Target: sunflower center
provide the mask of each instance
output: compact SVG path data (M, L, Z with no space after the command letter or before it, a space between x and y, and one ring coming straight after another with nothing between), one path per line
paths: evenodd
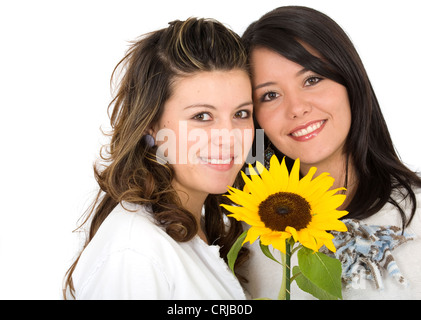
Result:
M297 231L306 227L312 218L310 204L302 197L294 193L284 192L280 192L271 195L265 200L260 203L258 212L262 222L264 223L266 227L274 231L284 231L287 226L294 227Z

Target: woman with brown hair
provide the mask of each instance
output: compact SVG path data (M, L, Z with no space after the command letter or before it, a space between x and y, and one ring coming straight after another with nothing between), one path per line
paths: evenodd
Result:
M345 187L347 199L341 208L348 211L348 233L337 236L337 253L343 264L343 279L348 285L344 293L344 299L421 298L421 277L419 272L421 243L421 178L405 166L396 152L377 99L362 62L350 39L337 23L323 13L310 8L298 6L288 6L274 9L249 26L242 37L250 58L256 119L270 141L268 149L272 146L278 156L294 160L299 158L301 163L301 174L305 175L312 166L318 167L318 173L329 172L336 180L332 188ZM276 266L271 266L271 261L258 257L251 259L250 284L249 289L254 297L276 294Z
M111 123L112 127L111 142L102 158L107 163L95 166L95 173L100 189L86 222L90 223L89 233L83 250L66 274L64 294L79 299L245 299L242 289L224 261L231 246L242 231L241 225L233 219L228 219L219 205L228 185L232 185L250 149L253 137L252 103L251 88L245 52L238 36L215 20L191 18L185 21L174 21L166 28L146 35L132 45L127 54L117 67L121 67L123 72L116 95L112 102Z

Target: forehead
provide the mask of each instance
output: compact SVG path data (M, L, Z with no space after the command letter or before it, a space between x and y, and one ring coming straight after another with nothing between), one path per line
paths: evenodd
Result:
M190 75L176 78L172 86L172 94L166 104L170 104L174 106L184 107L201 103L215 105L215 107L222 105L230 105L238 102L243 103L251 97L251 86L249 77L246 71L238 69L226 71L218 71L200 72Z
M256 78L267 77L274 77L282 74L295 73L300 72L305 67L288 59L276 52L272 50L265 48L257 48L252 51L250 58L251 60L251 66L253 78L253 83L256 83Z

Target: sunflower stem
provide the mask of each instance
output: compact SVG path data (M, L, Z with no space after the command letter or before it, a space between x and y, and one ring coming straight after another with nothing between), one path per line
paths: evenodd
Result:
M286 241L286 252L285 254L281 252L281 256L283 267L283 274L281 286L278 296L278 300L290 300L290 270L291 252L291 248L290 243L288 238Z
M285 295L286 294L285 300L290 300L290 283L291 283L290 279L291 269L290 271L291 259L291 249L289 239L287 239L286 242L286 259L285 268L286 274L285 272L286 283Z
M286 298L286 275L285 277L286 270L285 272L286 266L286 256L282 251L281 253L281 257L283 269L283 273L281 287L278 296L278 300L285 300Z

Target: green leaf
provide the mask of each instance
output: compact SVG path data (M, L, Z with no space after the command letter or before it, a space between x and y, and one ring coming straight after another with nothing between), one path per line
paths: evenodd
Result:
M282 264L277 260L276 260L270 251L268 247L269 246L263 245L260 241L260 247L264 255L276 262L280 264Z
M337 300L338 298L331 295L327 292L321 289L314 284L309 280L302 274L300 269L298 266L294 266L292 271L294 280L296 281L299 288L304 291L311 294L315 297L320 300Z
M300 269L296 270L298 274L299 270L302 274L296 277L297 285L303 290L313 295L319 299L342 299L342 290L341 275L342 269L340 261L336 259L319 252L315 252L312 250L305 247L299 250L297 255L299 268Z
M237 258L239 252L247 235L248 230L246 230L239 236L231 248L227 255L228 264L232 272L234 273L234 268L235 262Z

